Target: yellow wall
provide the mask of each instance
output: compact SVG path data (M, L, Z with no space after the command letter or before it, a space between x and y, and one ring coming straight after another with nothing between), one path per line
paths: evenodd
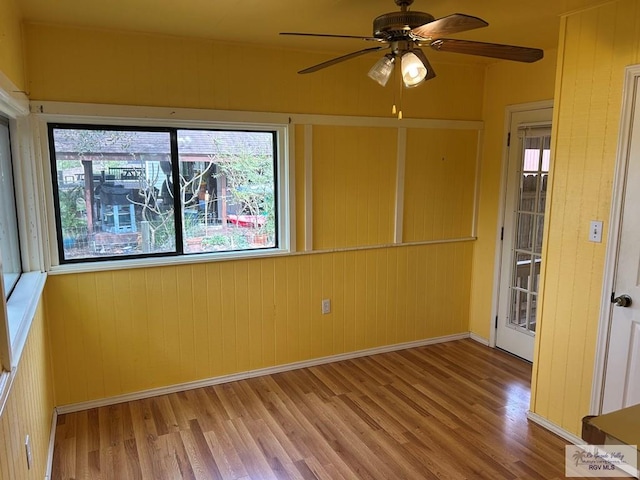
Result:
M228 374L391 344L467 332L472 241L451 244L399 247L120 271L50 276L45 290L50 323L56 404L63 405ZM365 76L373 59L358 59L314 75L298 76L296 70L327 58L323 55L223 45L203 40L30 25L26 29L31 99L262 111L388 116L393 99L392 88L383 89ZM316 250L389 244L393 239L398 129L390 128L313 126L313 243ZM428 200L439 215L428 228L408 234L414 240L468 237L470 230L477 138L476 131L436 131L411 129L407 136L407 168L412 177L405 193L409 202ZM404 116L474 120L481 119L484 66L436 65L438 77L422 88L404 92ZM295 128L297 233L302 244L304 228L304 126ZM248 62L256 62L260 74L247 80L233 77ZM410 206L405 209L406 217L424 225L425 213ZM332 299L332 313L324 316L319 313L322 298ZM425 161L436 166L436 177L430 177ZM431 151L425 153L425 141L435 136ZM439 194L423 193L425 185L433 186ZM439 183L454 182L446 191Z
M327 59L327 55L220 43L198 39L79 29L30 24L25 27L30 96L31 100L48 100L136 105L167 106L237 110L352 115L389 116L393 99L391 84L385 90L365 76L376 59L375 54L346 62L310 75L297 75L298 70ZM481 118L484 69L482 65L466 65L438 64L434 62L438 77L428 83L430 87L404 91L403 101L405 117L477 120ZM255 74L246 76L247 64L255 68Z
M425 130L409 129L407 133L407 158L405 173L403 240L407 242L461 238L472 236L472 229L478 142L478 132L470 130L449 130L441 129Z
M464 332L468 330L467 321L471 242L424 247L406 247L326 254L321 254L108 272L50 276L46 288L48 311L51 321L52 355L57 404L62 405L158 387L391 344ZM321 316L320 307L322 298L332 298L332 314Z
M313 154L318 161L314 162L313 175L314 210L313 215L314 249L323 249L387 244L393 241L397 137L397 129L384 128L322 127L313 127Z
M503 62L492 64L487 68L483 118L485 122L483 154L482 158L478 226L478 239L474 246L471 304L470 313L470 330L482 338L489 339L493 294L493 281L500 198L501 179L503 152L505 141L505 107L512 105L553 99L554 91L557 51L546 51L543 61L533 64L521 64L513 62Z
M49 353L43 307L40 304L35 316L6 406L0 419L0 480L23 480L34 479L41 480L45 474L51 422L54 405ZM25 435L29 435L32 443L33 467L28 471L24 445Z
M24 88L25 84L24 80L23 51L21 24L21 19L16 0L0 0L0 70L19 88Z
M587 237L589 220L602 219L605 223L605 233L609 220L613 176L621 108L624 67L640 62L640 4L635 0L622 0L603 6L566 17L560 45L558 82L556 86L555 153L551 176L551 205L544 248L545 265L540 329L538 334L531 407L532 411L573 433L579 434L581 417L588 414L593 374L594 358L607 238L601 244L589 243Z

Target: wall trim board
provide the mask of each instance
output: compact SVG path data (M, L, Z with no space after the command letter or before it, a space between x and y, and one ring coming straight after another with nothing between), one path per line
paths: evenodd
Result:
M304 162L305 186L304 193L305 215L304 224L305 222L305 234L304 251L308 252L313 250L313 125L304 125Z
M308 360L221 376L192 382L188 382L100 399L90 401L64 405L56 407L57 414L65 414L132 401L199 388L217 385L230 382L279 373L331 363L384 353L465 339L470 337L469 331L464 333L456 334L409 342L383 346Z
M489 347L489 340L476 334L470 331L469 338L485 346Z
M45 480L50 480L52 476L53 460L57 422L58 413L56 408L54 408L52 414L52 420L50 432L50 436L47 455L45 475Z
M476 158L476 165L474 189L473 202L474 202L473 209L472 219L471 234L473 237L477 237L479 213L481 184L482 164L484 145L484 131L480 130L478 132Z
M403 239L404 211L405 180L406 164L407 128L397 128L397 145L396 168L395 210L394 221L394 244L401 244Z
M165 266L184 265L198 263L205 263L239 261L244 261L263 258L291 257L307 255L318 255L359 251L376 250L388 248L416 247L423 246L471 242L477 240L477 237L463 237L451 239L423 241L394 244L367 245L358 247L348 247L318 250L281 253L272 252L268 254L250 255L243 257L215 257L200 255L177 257L165 257L157 259L145 258L147 259L123 260L69 264L53 268L46 274L53 275L83 273L87 272L110 271L137 268L149 268Z
M336 126L382 127L383 128L409 128L432 129L451 129L474 130L482 130L484 127L484 121L464 120L430 119L408 118L397 119L396 117L377 117L345 116L312 114L290 114L291 123L298 124L306 124Z
M484 122L480 120L460 120L404 118L400 120L394 117L377 117L282 113L203 109L156 107L125 105L116 105L45 101L31 101L30 106L31 113L47 115L69 116L70 120L96 123L98 117L110 117L122 122L139 123L144 120L157 124L162 121L171 122L176 120L185 121L234 123L251 124L251 122L302 125L344 126L363 127L447 129L483 130Z
M527 410L527 418L531 421L550 431L555 434L573 444L578 445L587 443L579 437L569 432L561 427L541 416L533 412Z

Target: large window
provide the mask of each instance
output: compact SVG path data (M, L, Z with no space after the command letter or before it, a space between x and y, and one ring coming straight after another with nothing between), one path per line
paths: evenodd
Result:
M93 260L265 250L279 248L278 209L278 136L276 131L259 130L251 131L166 128L140 128L59 124L49 124L49 133L59 257L60 263L84 262Z
M16 284L22 271L20 257L14 186L13 172L8 121L0 116L0 259L1 259L5 298L8 298Z

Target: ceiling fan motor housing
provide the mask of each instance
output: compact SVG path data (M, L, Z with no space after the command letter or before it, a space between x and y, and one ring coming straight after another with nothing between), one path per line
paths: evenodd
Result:
M374 19L373 24L373 33L374 37L389 40L399 40L409 37L409 30L434 21L434 17L428 13L413 11L401 11L383 14Z

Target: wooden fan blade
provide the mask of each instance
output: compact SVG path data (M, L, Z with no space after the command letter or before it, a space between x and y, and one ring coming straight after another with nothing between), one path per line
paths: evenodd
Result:
M369 48L347 54L321 63L305 69L298 72L299 74L303 74L312 73L324 68L328 67L347 60L384 48L385 47L380 46Z
M531 63L539 60L543 58L544 54L543 50L534 48L471 41L452 39L438 39L431 43L431 47L440 51L466 54L496 58Z
M437 19L433 21L412 29L410 32L412 36L419 40L433 40L448 35L488 26L487 22L477 17L457 13Z
M293 32L280 32L279 35L292 36L306 36L313 37L336 38L346 38L363 40L368 41L385 42L385 40L373 37L356 36L348 35L324 34L309 33Z

